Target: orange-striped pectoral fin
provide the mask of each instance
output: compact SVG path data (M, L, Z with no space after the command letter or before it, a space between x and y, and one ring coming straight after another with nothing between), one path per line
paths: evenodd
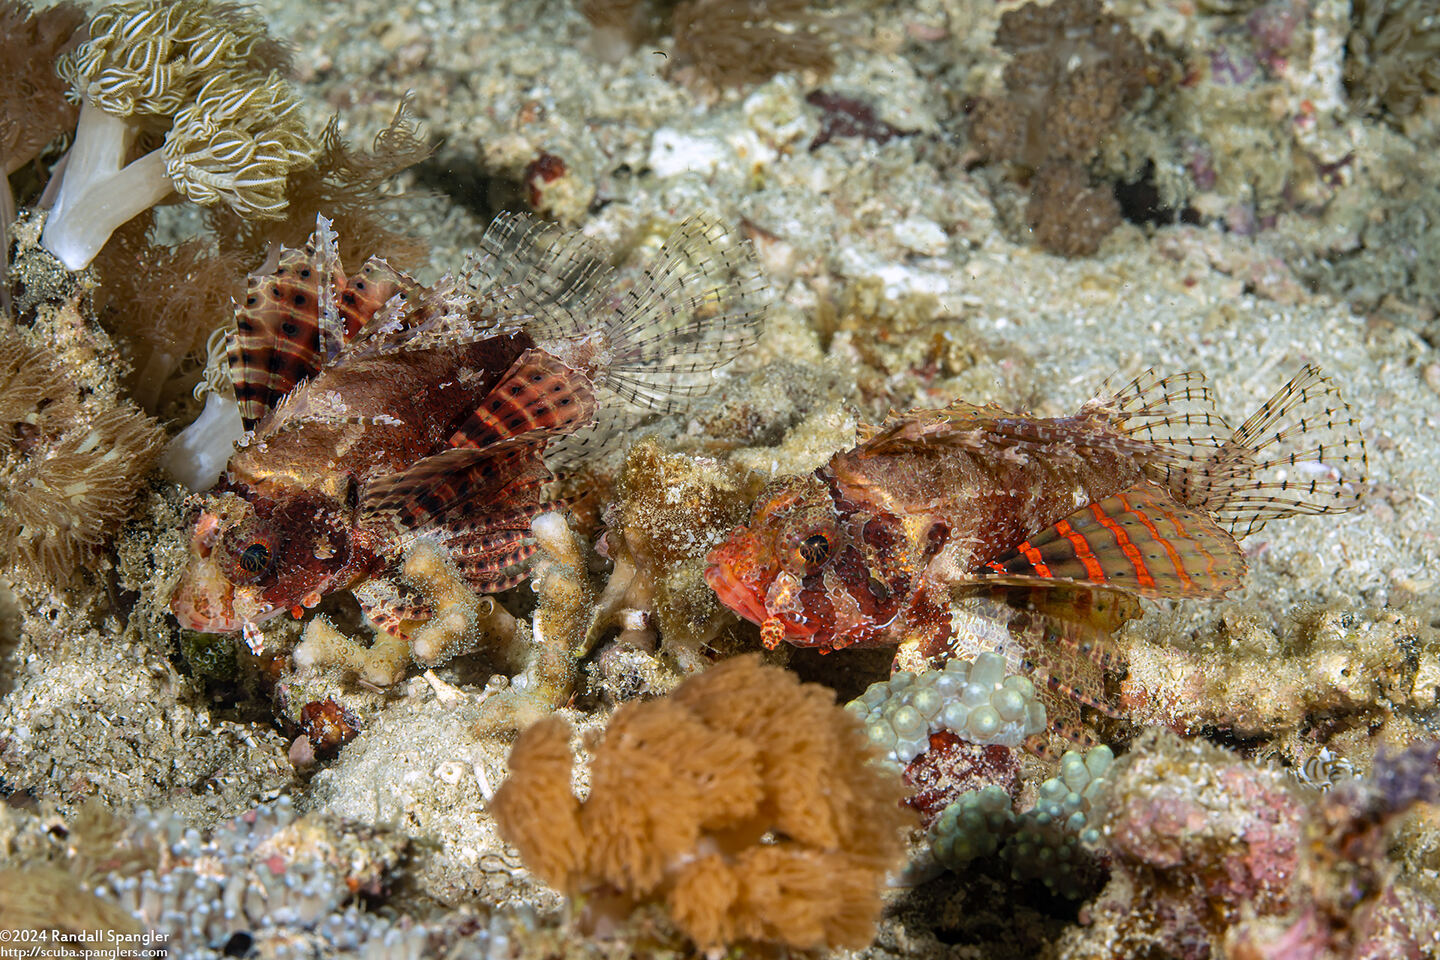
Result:
M1178 504L1159 486L1147 482L1082 508L987 565L978 575L1014 583L1056 581L1102 585L1154 598L1219 596L1238 585L1245 571L1244 558L1234 538L1205 512Z
M595 390L589 378L541 348L530 348L522 354L448 440L451 447L479 447L531 433L541 432L554 436L572 433L592 420L596 409Z

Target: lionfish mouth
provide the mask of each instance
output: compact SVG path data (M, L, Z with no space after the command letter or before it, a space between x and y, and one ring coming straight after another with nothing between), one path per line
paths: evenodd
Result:
M213 560L192 555L170 599L170 609L182 627L202 633L222 634L240 632L247 623L259 624L281 613L283 609L264 602L252 591L234 584L224 577Z
M757 589L754 577L745 577L744 573L756 570L755 551L742 526L728 540L711 550L707 557L707 567L704 574L706 582L725 606L746 619L758 624L763 623L770 615L765 607L762 590Z
M227 633L239 631L243 625L240 619L234 615L234 591L224 589L218 584L206 585L198 583L187 575L172 596L170 604L172 613L183 628L204 633Z

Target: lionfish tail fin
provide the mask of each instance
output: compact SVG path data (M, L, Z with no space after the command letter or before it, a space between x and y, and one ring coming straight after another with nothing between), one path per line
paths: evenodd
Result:
M583 235L565 231L554 223L541 221L524 212L505 212L496 217L481 238L479 255L467 265L463 281L479 303L479 314L499 328L524 328L536 340L573 340L590 334L614 275L605 256Z
M1343 513L1355 507L1364 489L1367 469L1366 449L1359 427L1359 419L1332 381L1314 364L1307 364L1228 437L1213 440L1213 448L1159 465L1157 478L1181 502L1207 511L1238 540L1258 531L1270 520L1291 516Z
M726 365L758 337L763 316L759 300L761 282L749 244L715 222L692 217L675 229L637 283L613 301L603 322L606 360L597 370L596 382L638 407L658 414L673 411L692 398L708 392L715 383L714 371Z

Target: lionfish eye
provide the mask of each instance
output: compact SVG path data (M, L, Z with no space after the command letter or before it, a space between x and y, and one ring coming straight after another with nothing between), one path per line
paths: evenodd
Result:
M238 562L241 569L250 574L260 574L268 567L271 557L269 548L265 543L257 541L249 544L239 555Z
M799 544L797 551L801 559L809 566L817 566L825 562L830 554L831 547L829 538L824 533L815 533L807 537Z

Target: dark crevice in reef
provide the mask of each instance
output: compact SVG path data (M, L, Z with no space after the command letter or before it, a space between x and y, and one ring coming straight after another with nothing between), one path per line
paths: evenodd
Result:
M1202 221L1199 213L1188 205L1178 208L1164 203L1154 178L1155 170L1153 162L1148 162L1134 181L1116 183L1113 192L1122 216L1126 221L1139 225L1170 225L1178 223L1198 224Z
M486 222L505 211L529 211L522 185L517 179L495 175L486 169L482 161L475 157L442 149L412 169L419 184L444 195Z

